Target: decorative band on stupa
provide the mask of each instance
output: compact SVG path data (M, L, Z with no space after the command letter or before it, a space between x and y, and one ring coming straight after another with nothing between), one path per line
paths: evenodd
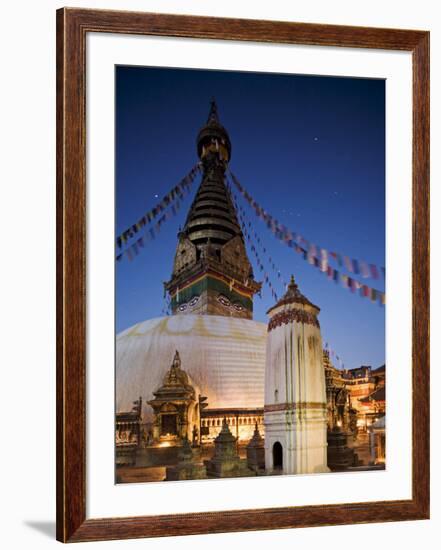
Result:
M295 281L294 276L292 276L286 292L278 302L268 310L268 314L272 314L268 326L268 332L269 332L280 326L295 322L314 326L320 329L320 325L317 316L321 309L306 298L300 291ZM275 311L279 309L281 311Z

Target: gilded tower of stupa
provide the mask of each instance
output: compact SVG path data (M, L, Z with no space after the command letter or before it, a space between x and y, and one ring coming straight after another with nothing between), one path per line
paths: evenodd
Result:
M260 290L261 284L254 280L252 267L247 255L243 236L229 191L225 183L225 175L231 156L231 144L229 136L224 127L220 124L216 104L213 99L207 122L200 130L197 139L197 150L202 170L202 181L189 211L184 228L178 233L178 241L171 279L164 285L171 298L172 314L193 314L216 315L252 319L254 294Z

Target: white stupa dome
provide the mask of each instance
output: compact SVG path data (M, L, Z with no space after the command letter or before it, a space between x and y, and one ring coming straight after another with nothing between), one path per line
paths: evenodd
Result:
M267 324L251 320L213 315L175 315L148 320L135 325L117 335L116 344L116 412L130 411L134 400L141 396L143 400L143 417L149 421L152 417L152 409L146 402L153 398L153 392L162 385L164 375L170 367L176 350L178 350L182 361L181 368L188 373L201 392L206 397L209 408L256 408L264 406L264 386L265 352Z

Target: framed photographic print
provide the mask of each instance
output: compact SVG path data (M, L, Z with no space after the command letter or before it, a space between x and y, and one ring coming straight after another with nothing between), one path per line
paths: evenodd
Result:
M424 31L351 27L63 8L57 14L57 538L65 542L429 518L429 208L429 34Z

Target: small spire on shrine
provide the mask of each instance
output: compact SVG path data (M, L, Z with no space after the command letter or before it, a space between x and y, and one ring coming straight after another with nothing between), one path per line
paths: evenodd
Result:
M181 363L180 355L179 354L178 350L176 350L172 365L172 367L176 369L180 369Z
M269 313L276 308L283 305L292 304L308 305L313 307L320 311L320 309L309 301L300 291L298 285L295 280L294 275L291 275L290 281L288 285L285 294L277 301L275 305L270 308L266 313Z
M258 424L256 420L255 425L255 427L253 435L248 446L251 447L262 446L264 441L259 431Z

